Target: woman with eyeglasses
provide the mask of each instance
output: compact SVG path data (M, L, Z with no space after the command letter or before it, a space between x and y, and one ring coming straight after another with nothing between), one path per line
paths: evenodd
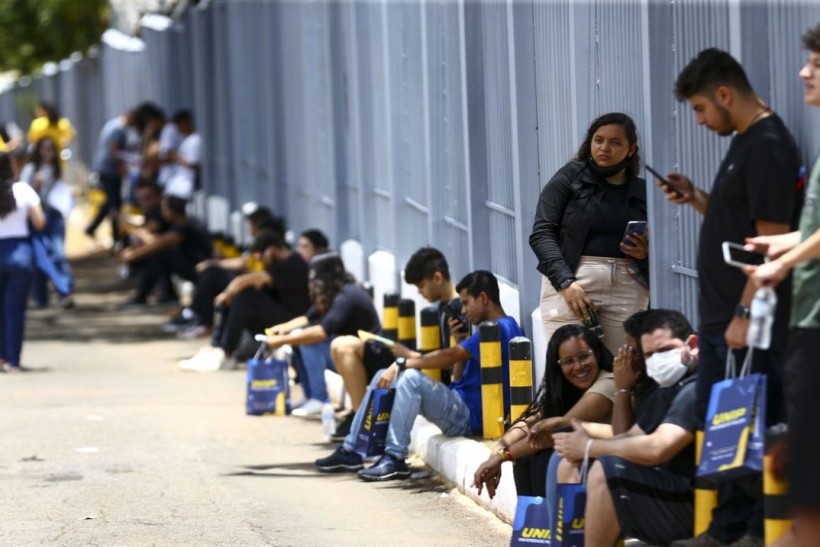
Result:
M544 496L547 466L552 453L551 438L534 449L528 442L530 428L537 428L541 437L548 436L557 429L569 425L572 418L590 422L610 423L615 396L615 388L612 371L613 358L600 339L582 325L571 324L557 329L548 343L544 378L533 401L522 415L512 425L492 451L491 455L474 473L474 486L480 489L486 484L489 495L493 496L501 474L501 463L512 460L517 494L529 496Z

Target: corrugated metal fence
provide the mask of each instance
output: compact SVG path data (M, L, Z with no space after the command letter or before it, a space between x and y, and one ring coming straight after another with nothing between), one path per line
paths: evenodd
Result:
M527 241L540 187L572 156L592 118L614 109L632 115L639 126L642 157L661 170L681 170L706 189L729 142L695 125L691 112L673 99L673 82L680 68L704 46L726 48L743 62L758 92L786 119L809 161L820 144L817 117L804 106L796 73L804 61L798 36L820 19L820 6L810 1L568 1L333 1L215 0L201 3L175 23L153 16L144 20L141 41L107 33L99 55L66 60L39 77L0 94L0 117L28 124L28 113L20 110L31 92L59 104L81 132L74 154L89 162L101 123L139 101L151 98L170 111L185 106L194 108L205 150L203 178L209 195L224 197L231 211L248 199L275 207L296 231L315 226L331 234L336 244L348 239L360 241L366 254L386 249L402 264L420 245L433 244L446 252L457 276L476 268L490 268L519 290L522 311L537 306L539 279ZM694 260L699 220L690 210L672 207L651 189L653 305L679 308L695 318ZM213 225L227 226L226 218L211 218Z

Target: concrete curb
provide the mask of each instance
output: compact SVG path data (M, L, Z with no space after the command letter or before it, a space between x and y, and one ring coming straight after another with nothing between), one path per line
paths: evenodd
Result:
M481 506L492 512L507 523L512 523L515 513L517 498L511 463L506 461L502 466L502 478L494 498L491 500L485 491L479 496L476 489L471 487L475 470L490 456L491 441L481 442L477 440L463 437L448 437L442 434L440 429L419 415L416 420L411 435L410 453L414 453L444 478L455 484L458 489Z

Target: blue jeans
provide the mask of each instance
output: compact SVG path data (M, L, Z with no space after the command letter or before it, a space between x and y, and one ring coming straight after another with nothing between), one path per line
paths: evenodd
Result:
M446 436L470 435L470 410L459 394L453 391L443 384L432 379L419 370L409 369L402 373L394 383L396 392L385 443L385 453L402 460L407 457L411 437L411 433L416 417L420 414L432 423L439 427ZM350 431L343 444L344 448L350 451L354 449L356 436L365 417L367 405L362 404L356 412ZM376 373L368 388L368 392L376 387L378 381L385 369Z
M26 303L30 287L33 264L33 254L31 245L28 238L9 238L0 240L0 359L4 359L12 366L19 366L25 326Z
M333 338L329 338L323 341L312 344L299 345L294 355L294 366L298 372L302 383L303 390L307 399L316 399L322 401L329 400L324 374L325 369L336 371L330 355L330 345Z
M718 484L718 504L713 511L709 534L716 539L725 543L731 543L746 533L763 536L763 508L762 489L758 483L759 475L733 480L723 481ZM697 390L696 413L702 425L705 416L712 385L725 378L725 363L728 350L723 333L700 333L699 338L699 361L697 371ZM767 378L767 426L785 420L785 400L783 390L783 375L784 353L781 348L773 348L765 351L755 350L753 355L752 372L765 374ZM747 350L735 351L736 367L739 372Z
M44 264L38 264L34 271L32 294L35 304L42 307L48 305L48 291L47 282L50 278L60 296L68 296L73 290L73 277L65 253L65 220L60 212L50 207L46 211L46 227L40 234L48 255L48 261Z

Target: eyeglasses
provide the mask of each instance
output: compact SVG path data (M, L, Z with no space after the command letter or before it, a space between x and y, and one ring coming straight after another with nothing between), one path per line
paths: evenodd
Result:
M559 360L559 365L565 368L569 368L573 366L577 363L582 364L586 364L590 362L594 356L594 352L591 350L586 350L579 353L573 357L566 357Z

